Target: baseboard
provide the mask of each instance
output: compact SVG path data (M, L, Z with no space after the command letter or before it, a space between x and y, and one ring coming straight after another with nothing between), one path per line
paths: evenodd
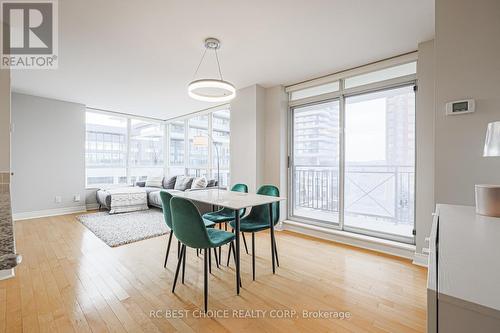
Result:
M86 206L76 206L72 207L68 207L52 209L35 211L30 212L14 213L13 216L13 220L16 221L30 219L53 216L69 214L81 212L86 212L87 209Z
M426 254L419 253L415 252L414 255L413 260L413 264L424 267L428 267L428 255Z
M95 203L91 203L93 204L87 204L86 206L86 210L95 210L99 209L99 204Z
M8 269L4 270L0 270L0 280L4 280L6 279L13 278L15 275L14 269Z
M283 229L303 234L310 236L332 241L361 248L383 253L408 259L413 259L415 254L415 245L401 243L353 233L339 230L310 225L293 221L286 220L283 224Z

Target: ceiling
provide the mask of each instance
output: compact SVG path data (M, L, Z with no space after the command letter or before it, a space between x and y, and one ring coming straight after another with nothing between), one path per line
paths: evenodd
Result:
M434 0L237 0L150 0L146 1L114 0L59 0L59 68L55 70L13 70L12 83L14 91L86 104L91 107L164 119L170 118L214 106L210 103L194 101L187 96L186 86L193 78L194 72L204 50L203 41L206 37L217 37L223 42L219 54L224 78L234 84L237 89L256 84L268 87L280 84L286 85L415 50L419 42L432 39L434 35ZM216 75L215 61L208 53L197 77Z

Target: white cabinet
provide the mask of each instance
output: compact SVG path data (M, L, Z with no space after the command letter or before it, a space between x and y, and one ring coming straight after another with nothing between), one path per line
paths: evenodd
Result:
M451 333L463 333L476 332L487 333L500 332L500 218L483 217L475 214L475 207L451 205L437 205L429 242L428 297L428 332Z

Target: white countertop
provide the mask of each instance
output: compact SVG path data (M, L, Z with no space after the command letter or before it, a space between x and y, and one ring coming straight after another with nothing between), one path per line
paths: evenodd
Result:
M439 294L444 294L495 309L500 311L500 218L494 218L476 215L474 207L440 204L436 207L439 218L438 285Z
M176 197L183 197L187 199L229 208L232 209L240 209L286 200L286 198L255 194L215 189L209 189L211 190L176 192L171 192L172 195Z

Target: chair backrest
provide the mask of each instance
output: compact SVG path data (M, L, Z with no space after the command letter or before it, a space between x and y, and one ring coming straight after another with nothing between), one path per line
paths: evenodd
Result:
M175 236L182 243L193 248L208 248L211 244L205 225L199 212L195 205L190 200L179 197L173 197L170 202L173 230Z
M231 191L238 192L248 193L248 187L246 184L238 183L234 185L233 185L231 189ZM228 214L234 214L234 210L227 208L223 208L223 211L227 213ZM240 217L241 216L245 215L246 209L241 209L239 213L240 213Z
M169 192L162 190L160 192L160 196L162 204L164 219L167 225L171 230L172 228L172 221L170 203L171 198L172 200L172 196Z
M269 221L269 204L263 205L252 207L249 215L252 219ZM279 197L279 190L276 186L272 185L263 185L258 189L257 194L267 195L272 196ZM274 202L276 203L272 203L273 220L273 224L276 225L279 220L279 202Z
M248 193L248 186L245 184L239 183L232 186L231 191L237 192L241 192Z

